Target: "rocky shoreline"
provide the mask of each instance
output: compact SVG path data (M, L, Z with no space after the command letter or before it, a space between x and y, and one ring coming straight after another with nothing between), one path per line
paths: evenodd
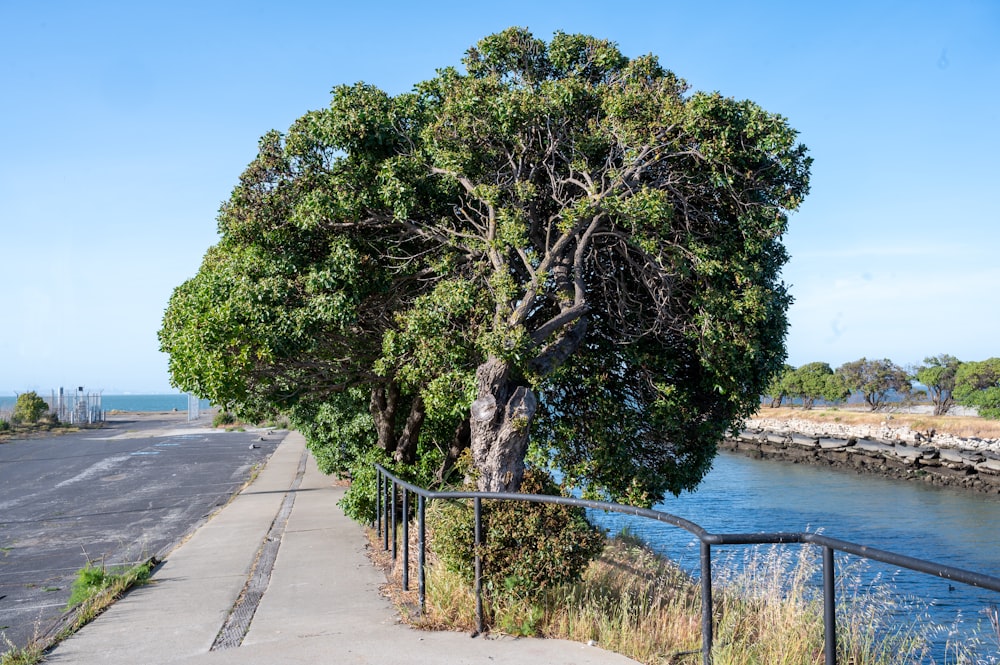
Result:
M1000 439L966 439L936 433L914 431L904 426L894 426L889 419L878 425L848 425L837 423L822 423L804 419L775 419L759 418L746 421L746 428L726 438L720 445L721 449L741 452L753 457L827 466L893 478L914 480L941 486L961 488L991 494L1000 494Z

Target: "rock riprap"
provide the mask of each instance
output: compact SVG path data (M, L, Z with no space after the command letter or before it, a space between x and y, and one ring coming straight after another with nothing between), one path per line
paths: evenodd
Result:
M833 422L829 423L800 419L774 419L761 418L748 420L745 429L731 434L719 447L739 451L756 457L832 466L897 478L915 479L939 485L958 487L1000 495L1000 440L963 438L926 431L915 431L906 426L893 424L889 418L878 425L851 425Z

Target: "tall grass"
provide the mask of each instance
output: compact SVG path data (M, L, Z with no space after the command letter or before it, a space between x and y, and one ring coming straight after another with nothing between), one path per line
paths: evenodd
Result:
M487 622L493 631L517 635L560 638L593 643L645 663L700 663L701 635L700 585L673 563L656 554L630 536L610 539L604 552L589 568L580 582L550 592L531 604L495 591L486 594ZM823 606L816 574L820 566L820 549L808 546L788 548L775 546L734 550L730 557L715 561L714 590L715 637L712 656L716 665L824 664ZM840 567L838 579L838 662L851 665L887 665L921 663L929 665L984 665L998 662L979 655L982 645L950 638L943 661L936 661L928 647L934 631L912 616L910 602L897 596L891 582L866 574L864 562ZM432 551L428 555L426 612L418 613L415 592L395 595L409 622L421 628L476 631L474 592L461 577L436 564ZM997 642L1000 647L1000 617L993 615ZM398 567L387 571L398 580Z

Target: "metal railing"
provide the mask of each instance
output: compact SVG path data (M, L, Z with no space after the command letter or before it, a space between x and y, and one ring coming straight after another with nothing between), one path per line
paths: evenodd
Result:
M649 519L681 528L696 536L700 542L702 657L704 665L711 665L714 625L712 597L712 545L807 544L822 547L823 598L825 638L825 662L829 665L837 665L836 605L834 552L841 552L980 588L1000 592L1000 578L961 569L846 541L816 533L779 532L765 533L711 533L695 523L665 512L613 503L568 497L520 493L431 491L400 479L380 465L376 465L378 476L376 529L383 541L383 549L392 551L393 560L398 558L397 529L397 513L408 517L402 520L402 587L409 592L409 494L417 495L418 559L418 595L421 612L425 607L426 530L425 525L426 501L438 499L452 500L471 499L474 507L475 579L474 585L478 632L484 631L482 584L482 564L479 552L484 536L482 528L482 500L501 500L559 504L612 512ZM401 506L397 506L397 497L401 498Z

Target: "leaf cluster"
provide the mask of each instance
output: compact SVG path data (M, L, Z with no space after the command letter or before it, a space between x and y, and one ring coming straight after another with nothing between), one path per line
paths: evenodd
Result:
M1000 419L1000 358L994 357L983 361L962 363L958 368L955 377L954 397L956 402L977 408L980 416L995 419Z
M837 373L842 377L844 384L848 389L857 391L861 393L865 401L874 412L884 405L891 392L909 394L912 388L909 373L901 367L888 359L872 360L862 358L856 361L846 363L837 369Z
M37 422L43 415L47 413L49 408L46 402L35 391L28 391L17 396L14 408L11 414L11 421L17 424L32 424Z
M583 509L553 504L506 501L486 501L482 507L484 542L477 548L474 543L474 514L469 504L458 502L435 502L428 514L433 548L449 569L460 574L471 584L474 577L474 557L477 550L481 557L484 587L494 601L505 598L534 599L551 589L578 580L591 561L602 552L605 536L587 522ZM539 494L559 494L558 488L549 476L536 470L528 470L521 491Z

